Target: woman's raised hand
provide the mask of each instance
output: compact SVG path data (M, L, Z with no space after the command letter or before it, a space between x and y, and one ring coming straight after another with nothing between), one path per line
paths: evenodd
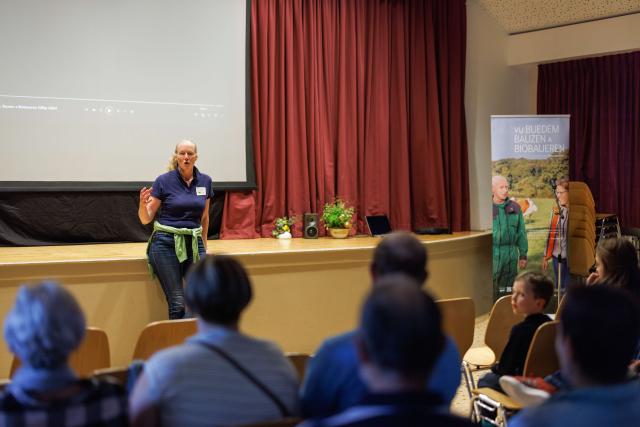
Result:
M144 206L150 202L150 198L152 189L152 187L148 188L144 187L140 190L140 206Z

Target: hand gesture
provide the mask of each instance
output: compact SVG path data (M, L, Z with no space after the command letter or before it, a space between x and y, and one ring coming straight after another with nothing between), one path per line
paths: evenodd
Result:
M543 259L542 264L542 269L543 271L547 271L548 269L548 259Z
M151 195L152 187L148 188L144 187L140 190L140 202L139 202L141 207L145 206L152 200L150 199Z
M588 277L586 281L587 285L592 285L596 283L599 279L600 277L598 273L596 272L592 272Z

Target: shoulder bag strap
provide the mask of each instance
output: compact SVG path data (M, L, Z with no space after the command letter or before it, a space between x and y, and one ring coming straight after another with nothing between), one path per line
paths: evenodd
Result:
M200 344L215 352L224 359L241 373L266 395L269 397L278 408L283 418L290 417L291 414L283 402L265 385L261 382L250 372L226 352L220 348L212 344L203 342L197 342Z

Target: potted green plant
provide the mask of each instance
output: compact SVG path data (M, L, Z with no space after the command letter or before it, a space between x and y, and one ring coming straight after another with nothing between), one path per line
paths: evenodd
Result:
M331 236L335 238L345 238L348 236L352 223L353 216L355 213L355 207L348 207L345 201L337 197L332 203L326 203L323 208L322 219Z

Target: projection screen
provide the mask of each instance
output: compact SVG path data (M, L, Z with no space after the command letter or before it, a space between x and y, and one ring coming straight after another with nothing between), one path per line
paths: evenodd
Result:
M198 169L212 176L215 188L232 189L254 188L255 184L251 150L248 73L248 25L249 0L5 0L0 3L0 143L0 190L134 190L165 172L176 143L186 138L198 144Z

